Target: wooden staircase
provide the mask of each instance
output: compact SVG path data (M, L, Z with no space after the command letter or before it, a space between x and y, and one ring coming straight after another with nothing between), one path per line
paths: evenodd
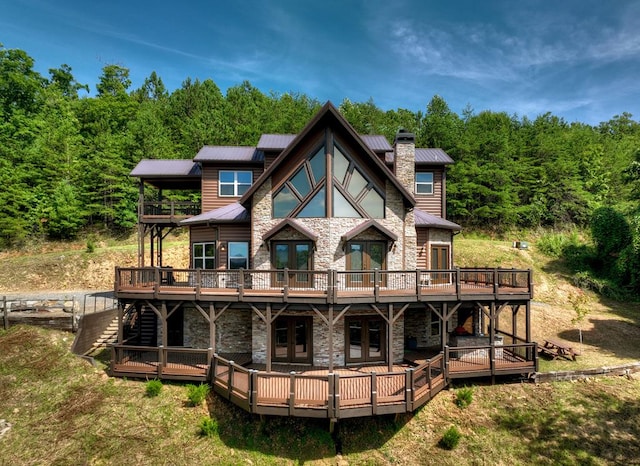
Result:
M95 356L110 345L117 342L118 332L118 319L116 316L104 330L101 334L92 345L91 349L90 349L84 354L87 356Z

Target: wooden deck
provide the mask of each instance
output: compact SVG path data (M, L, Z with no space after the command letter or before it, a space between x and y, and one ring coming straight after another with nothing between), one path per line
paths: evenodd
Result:
M526 374L536 371L537 344L518 344L483 347L446 347L444 351L430 358L423 358L417 353L405 363L394 365L390 372L387 365L368 365L356 367L339 367L330 372L327 368L295 365L272 365L272 372L266 372L264 365L251 363L250 355L243 353L220 355L210 355L208 351L183 348L161 348L114 345L110 373L115 376L201 381L210 381L216 392L249 412L260 414L326 418L333 419L405 412L411 412L428 401L447 385L450 379L506 374Z
M530 270L494 269L459 269L444 271L415 270L411 271L382 271L378 270L357 272L347 271L237 270L219 270L152 268L116 268L115 296L122 299L152 299L242 302L303 302L335 304L380 302L467 301L494 299L510 299L527 300L532 298L533 288ZM374 283L378 285L364 286L357 283Z

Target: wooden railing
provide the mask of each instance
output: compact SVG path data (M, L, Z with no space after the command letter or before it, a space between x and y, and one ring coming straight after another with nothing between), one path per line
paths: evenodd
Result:
M163 217L171 218L176 217L187 217L200 214L201 208L200 203L188 201L170 201L166 200L162 201L144 202L140 213L142 217L152 217L156 218Z
M444 358L446 362L447 377L468 377L490 375L497 375L501 373L512 373L520 371L524 373L535 372L537 368L537 343L520 343L518 344L509 344L482 346L445 347Z
M215 354L212 360L211 378L214 390L236 404L253 413L290 416L340 418L404 412L410 412L425 403L446 386L443 353L417 367L408 369L404 372L364 373L355 372L348 375L332 372L325 374L309 374L266 372L248 369Z
M358 271L312 270L216 270L160 268L148 267L144 268L116 268L115 285L116 296L143 294L158 296L193 294L196 299L225 299L233 301L254 300L261 296L287 301L313 299L321 302L336 303L354 299L366 302L387 302L399 299L410 301L426 301L453 296L459 299L467 298L513 296L529 299L534 295L531 270L501 269L474 269L397 271L381 270Z
M158 347L115 344L112 347L112 355L110 368L113 375L127 375L136 376L151 375L160 378L169 378L193 380L208 380L212 350L176 347Z

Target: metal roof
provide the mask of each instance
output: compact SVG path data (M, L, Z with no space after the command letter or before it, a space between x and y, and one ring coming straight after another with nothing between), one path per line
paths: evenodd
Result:
M191 160L177 159L142 159L131 172L130 175L134 177L147 178L172 177L195 177L200 178L201 174L201 170L199 165Z
M423 211L419 209L415 208L414 210L415 222L415 227L429 227L445 229L456 231L462 230L462 227L455 223L429 213Z
M260 150L282 150L288 146L295 138L297 136L294 134L262 134L258 143L257 148Z
M360 136L363 141L372 151L377 152L381 152L392 151L393 149L384 135L361 135Z
M264 155L262 151L258 150L254 147L240 146L203 146L193 160L197 162L206 161L258 162L264 162Z
M250 214L243 206L238 203L233 203L226 206L206 212L202 214L186 219L180 222L181 225L189 225L213 223L242 223L250 221Z
M316 242L319 236L312 230L301 223L293 219L287 218L279 223L263 235L263 241L267 241L279 232L285 228L288 227L292 228L314 242Z
M454 162L448 154L443 150L439 148L415 148L415 159L416 163L431 164L453 164Z

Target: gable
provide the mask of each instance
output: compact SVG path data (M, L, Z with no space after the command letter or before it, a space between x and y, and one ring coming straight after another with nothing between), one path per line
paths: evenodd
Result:
M274 193L281 188L285 182L290 179L314 150L323 147L332 154L335 143L344 149L354 161L358 161L370 182L376 186L377 190L383 190L387 181L399 191L405 205L411 207L415 205L415 200L412 195L398 180L331 103L327 102L311 121L305 127L289 144L245 194L239 201L243 204L248 203L256 191L271 177L272 183L272 189ZM273 141L264 139L263 145L274 145ZM326 193L327 198L331 199L331 193Z

